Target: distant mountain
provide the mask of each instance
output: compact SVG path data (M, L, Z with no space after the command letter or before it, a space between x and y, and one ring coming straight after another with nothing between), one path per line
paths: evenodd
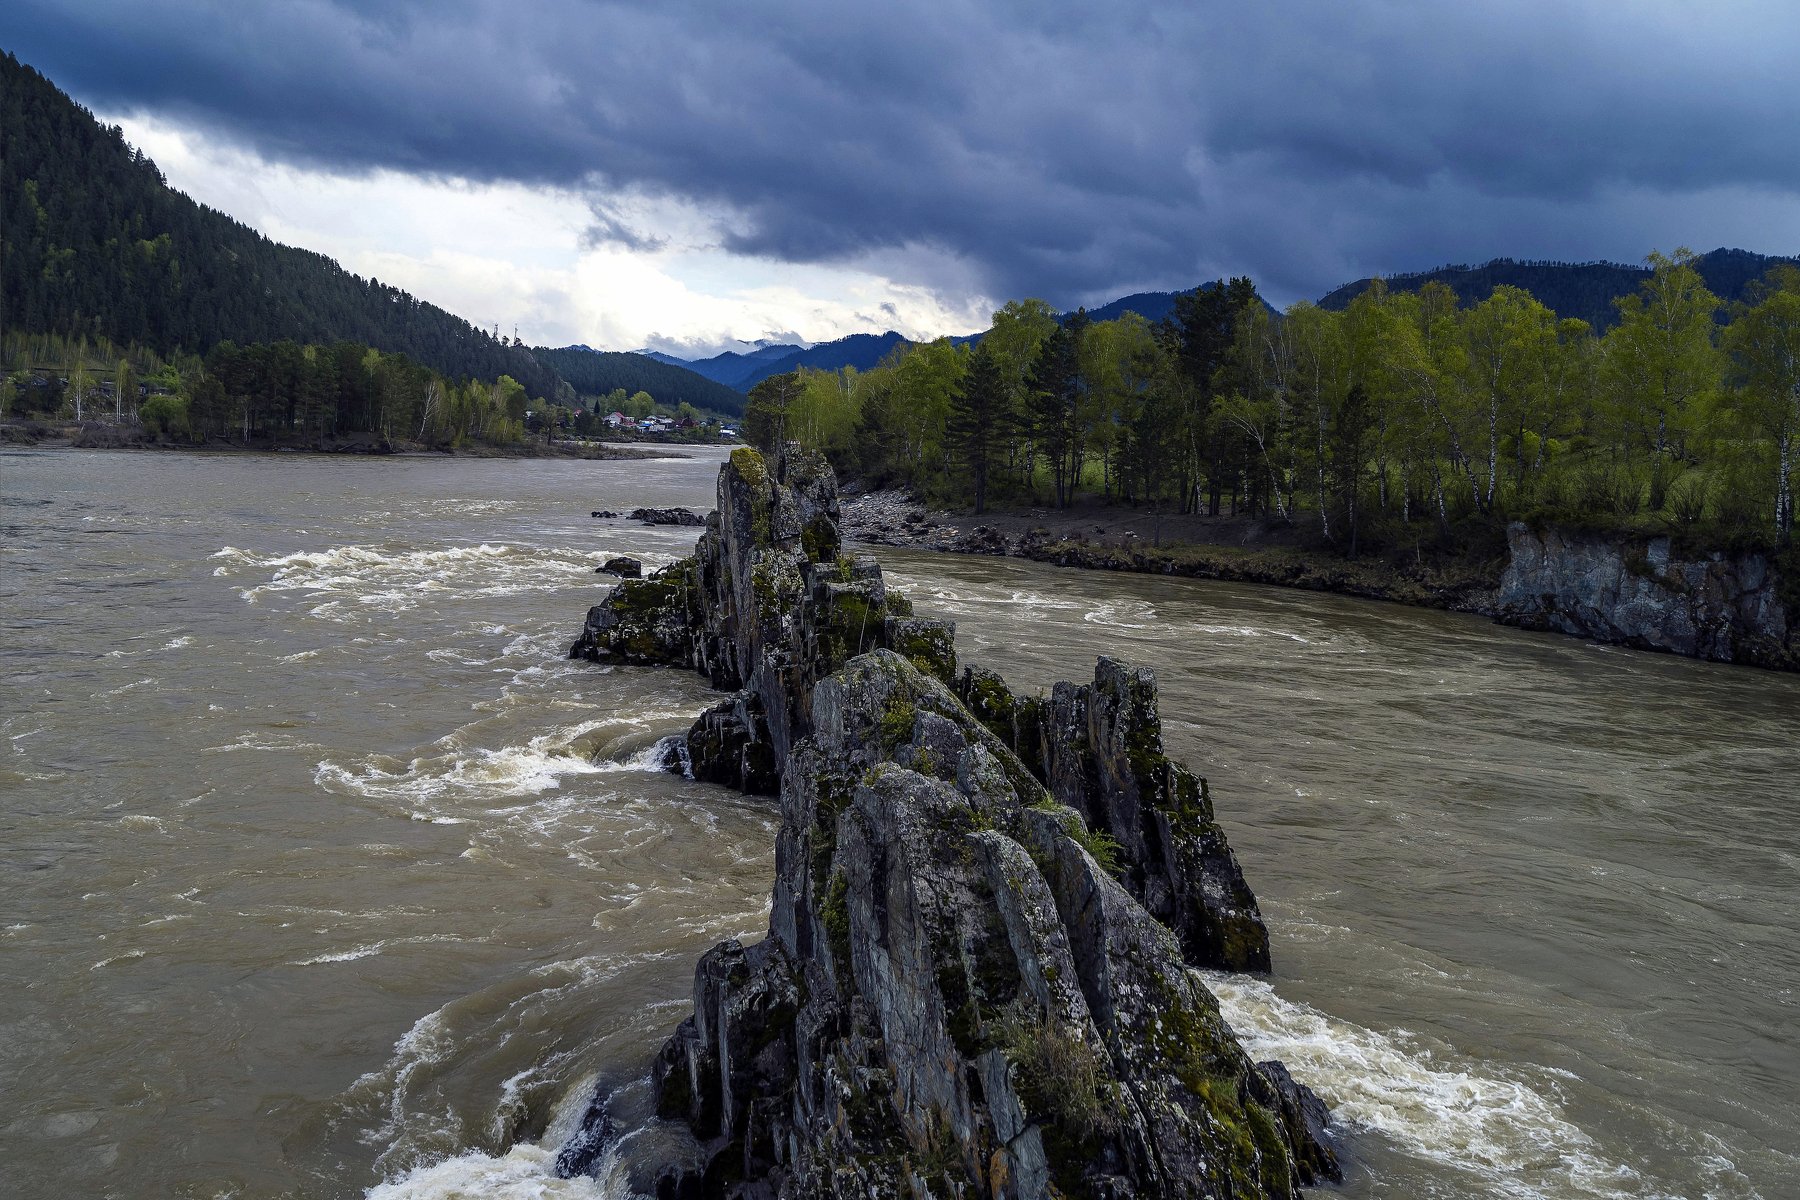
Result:
M730 351L689 364L690 369L727 386L745 390L767 375L760 373L762 367L800 352L802 347L792 344L771 344L749 353Z
M691 370L693 365L691 361L648 348L644 348L629 352L668 365L678 366ZM601 353L585 345L577 344L566 349L589 351L593 353Z
M705 359L684 359L674 355L646 348L631 352L667 364L683 367L718 383L744 390L762 376L756 374L763 364L800 352L804 347L798 344L763 341L751 343L738 343L751 349L726 351Z
M1128 313L1134 313L1153 323L1166 318L1172 313L1176 297L1200 289L1196 288L1181 292L1150 292L1133 294L1113 301L1103 306L1088 311L1089 320L1098 322L1118 319ZM1071 314L1062 314L1065 320Z
M764 379L804 367L833 372L847 366L865 370L877 365L895 346L906 340L894 331L880 334L857 334L807 347L789 344L766 344L751 352L728 351L707 359L690 361L653 351L638 351L639 356L667 364L682 366L695 373L743 393Z
M138 343L166 356L178 351L205 353L218 343L353 342L405 355L452 378L512 376L537 398L553 394L559 379L529 353L403 291L352 274L322 255L278 243L169 187L156 165L35 70L0 52L0 249L0 320L11 329L34 333L102 335L118 343Z
M802 367L833 372L848 366L863 371L875 366L907 338L892 330L879 334L855 334L809 347L768 345L750 353L728 352L704 360L684 360L657 351L641 350L637 354L664 363L682 366L744 393L763 379ZM1132 294L1089 311L1089 317L1095 321L1113 320L1132 311L1155 323L1171 313L1178 292ZM953 338L958 345L977 343L984 334L979 333ZM1059 318L1065 320L1073 313L1063 313Z
M1498 285L1521 287L1561 316L1578 317L1602 332L1618 321L1613 298L1633 293L1652 273L1646 268L1608 262L1572 263L1516 260L1501 258L1477 266L1449 265L1428 271L1387 277L1385 284L1393 291L1416 291L1428 282L1439 281L1450 287L1465 306L1485 300ZM1800 265L1800 259L1721 248L1701 256L1695 265L1710 290L1729 303L1745 298L1749 286L1776 265ZM1323 309L1342 310L1372 282L1362 279L1335 289L1317 302Z
M746 389L765 378L794 371L802 366L818 370L833 371L848 367L864 370L874 367L898 345L908 340L892 330L879 334L854 334L805 349L798 349L782 357L760 361L740 386Z
M689 369L671 356L656 357L644 352L602 352L580 345L557 349L536 348L533 355L564 378L582 396L601 396L621 387L627 392L645 391L661 403L672 406L684 402L702 410L730 416L742 414L745 397L742 393Z

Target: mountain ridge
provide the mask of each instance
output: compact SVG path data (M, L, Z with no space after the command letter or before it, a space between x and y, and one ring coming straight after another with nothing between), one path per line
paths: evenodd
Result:
M1450 287L1464 306L1485 300L1497 286L1520 286L1560 316L1581 318L1602 333L1618 321L1615 298L1633 293L1652 273L1649 268L1601 260L1578 262L1497 258L1478 265L1449 264L1427 270L1382 277L1390 291L1416 291L1429 282L1441 282ZM1750 285L1777 265L1800 265L1800 257L1764 255L1741 249L1720 247L1699 256L1694 264L1709 289L1727 304L1746 298ZM1373 276L1346 283L1324 295L1317 302L1322 309L1342 310L1374 281Z

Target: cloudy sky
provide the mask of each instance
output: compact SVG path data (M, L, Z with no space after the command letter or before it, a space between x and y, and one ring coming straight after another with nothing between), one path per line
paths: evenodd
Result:
M1652 248L1737 246L1774 254L1800 251L1800 92L1791 79L1800 15L1794 5L1653 0L1298 0L1268 4L926 0L903 4L525 0L5 0L0 42L152 154L174 185L264 231L532 342L703 352L740 338L822 339L892 327L912 337L976 330L999 301L1032 294L1062 307L1248 273L1278 305L1357 277L1501 256L1638 261Z

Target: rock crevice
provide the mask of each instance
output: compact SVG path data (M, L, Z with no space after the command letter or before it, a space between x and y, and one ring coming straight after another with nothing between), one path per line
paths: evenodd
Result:
M695 1162L661 1168L660 1196L1291 1197L1302 1184L1337 1176L1322 1104L1278 1065L1251 1062L1195 969L1267 970L1268 935L1199 779L1164 754L1152 674L1102 657L1091 685L1059 684L1048 697L1017 697L994 673L956 663L953 626L913 616L870 557L842 555L835 485L824 461L792 451L774 468L743 449L721 470L718 505L691 559L619 587L591 612L573 654L601 661L689 665L732 694L699 718L687 738L695 776L781 798L769 937L751 946L728 941L704 955L695 973L694 1012L663 1046L652 1073L659 1115L689 1127L701 1150Z

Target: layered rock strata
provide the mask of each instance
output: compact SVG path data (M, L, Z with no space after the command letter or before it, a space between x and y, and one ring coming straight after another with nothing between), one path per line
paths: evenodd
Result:
M1268 935L1199 779L1163 754L1153 675L1101 658L1092 685L1059 684L1047 697L1016 697L994 673L956 664L953 626L915 617L871 558L842 556L835 485L824 461L791 451L773 472L754 451L737 450L719 476L719 504L692 558L619 588L593 609L572 654L600 661L691 665L732 695L700 717L686 739L695 776L779 796L782 816L769 937L751 946L728 941L704 955L696 971L694 1013L664 1046L653 1070L658 1114L691 1130L698 1151L691 1162L664 1166L657 1191L670 1196L1292 1197L1301 1184L1337 1176L1322 1104L1277 1065L1250 1062L1195 969L1267 970Z

